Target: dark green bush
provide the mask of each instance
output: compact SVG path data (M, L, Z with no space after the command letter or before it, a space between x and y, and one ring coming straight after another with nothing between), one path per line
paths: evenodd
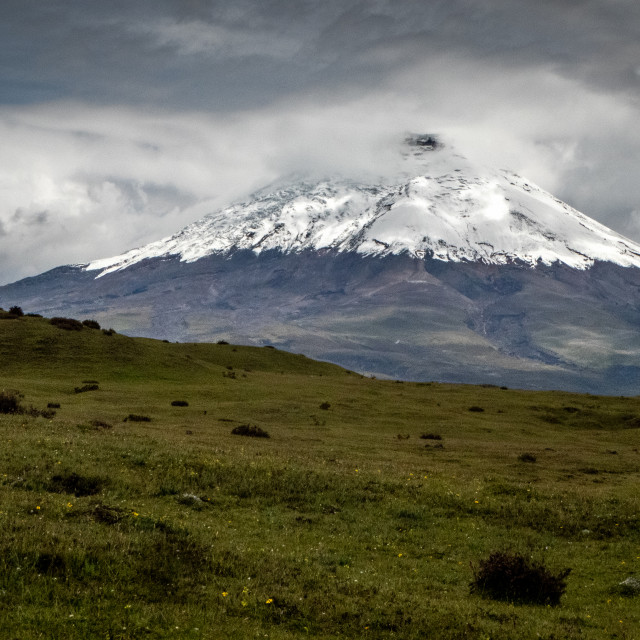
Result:
M111 328L109 329L102 329L102 333L107 336L112 336L117 332L113 329Z
M12 306L9 310L9 314L13 315L14 316L20 317L24 316L23 310L18 306Z
M186 401L182 400L175 400L171 402L171 406L175 406L184 407L188 406L190 404Z
M217 343L219 345L228 345L229 343L228 341L222 340L218 340Z
M20 403L20 393L13 391L2 391L0 394L0 413L5 414L21 413L23 409Z
M47 405L47 408L54 409L59 409L61 405L60 404L60 403L49 402Z
M103 479L96 476L83 476L71 471L71 473L66 473L54 475L50 480L47 486L48 491L56 493L65 493L72 494L78 497L94 495L101 491L105 482Z
M420 437L421 439L438 440L442 440L442 438L439 434L429 433L423 433Z
M91 426L97 429L110 429L114 427L111 424L101 420L92 420L90 424L91 424Z
M471 592L494 599L513 602L557 606L566 589L566 579L571 570L566 569L555 575L541 564L537 564L518 553L504 552L494 552L486 560L481 560L477 572L474 568L474 578L470 585Z
M471 412L484 412L484 410L482 407L476 406L472 406L467 409Z
M531 453L527 452L523 453L518 456L518 460L522 462L534 463L538 460L537 459L535 455Z
M244 424L234 428L231 433L235 435L239 435L252 437L269 438L269 434L261 428L255 425Z
M323 410L327 410L331 407L330 403L325 401L319 405L319 408Z
M81 322L71 318L55 317L51 319L49 323L61 329L71 331L79 331L83 329L83 326Z
M98 330L100 329L100 325L97 321L88 319L87 319L82 322L82 323L85 327Z
M125 423L126 421L143 422L150 422L151 418L147 416L143 415L134 414L130 414L124 419Z
M97 384L86 384L88 385L84 385L81 387L75 387L74 390L75 393L81 393L91 391L99 390L99 385Z

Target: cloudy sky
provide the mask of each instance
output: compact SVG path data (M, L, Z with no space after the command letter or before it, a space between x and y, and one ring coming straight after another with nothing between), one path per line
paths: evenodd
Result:
M633 0L185 0L1 0L0 5L0 284L60 265L110 256L173 233L188 223L293 170L383 171L389 146L407 131L441 132L464 153L519 172L587 214L640 242L640 3Z

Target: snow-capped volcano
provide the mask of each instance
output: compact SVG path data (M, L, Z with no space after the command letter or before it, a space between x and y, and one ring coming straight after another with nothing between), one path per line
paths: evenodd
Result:
M640 246L582 214L525 179L509 171L490 169L476 165L430 137L411 138L402 168L395 177L357 182L341 178L313 180L296 177L253 194L248 200L213 213L187 227L175 235L115 257L91 262L86 268L104 274L125 268L144 259L178 255L183 261L192 262L212 254L230 254L239 250L263 251L276 249L285 253L327 249L352 252L370 256L406 253L420 259L428 256L444 261L465 261L499 264L518 262L533 265L559 262L578 269L588 268L596 261L607 261L623 266L640 267Z
M486 383L529 388L550 388L637 395L640 389L640 246L588 218L514 173L480 167L429 136L414 137L398 156L398 168L392 176L365 179L293 177L259 191L244 201L200 219L175 235L124 254L85 265L65 266L0 288L0 307L16 306L48 316L91 318L126 334L181 341L219 341L274 346L341 364L361 372L404 379Z

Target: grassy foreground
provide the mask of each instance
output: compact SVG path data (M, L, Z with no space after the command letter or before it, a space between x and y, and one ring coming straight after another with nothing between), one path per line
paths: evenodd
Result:
M0 638L124 639L129 638L547 638L640 638L640 595L626 594L618 584L630 576L640 577L640 400L426 383L398 383L368 379L331 365L270 349L200 344L176 344L104 334L101 330L64 331L39 318L0 319L0 391L19 390L26 413L0 416ZM566 592L557 607L499 602L469 592L475 564L495 550L515 550L557 571L571 567ZM271 438L233 436L232 428L245 424L260 426ZM54 417L41 414L48 404L59 404Z

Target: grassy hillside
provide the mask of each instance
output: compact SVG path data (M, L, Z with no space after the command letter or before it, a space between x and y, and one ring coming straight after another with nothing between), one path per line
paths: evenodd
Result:
M267 348L198 344L174 344L89 330L65 331L38 317L0 318L0 392L20 391L21 413L0 414L0 638L371 638L638 638L640 597L618 586L626 577L640 577L639 454L640 400L426 383L401 383L369 379L328 364ZM476 567L495 550L510 550L543 563L554 573L571 568L559 607L502 602L469 591ZM270 434L268 439L231 434L240 425L255 425Z

